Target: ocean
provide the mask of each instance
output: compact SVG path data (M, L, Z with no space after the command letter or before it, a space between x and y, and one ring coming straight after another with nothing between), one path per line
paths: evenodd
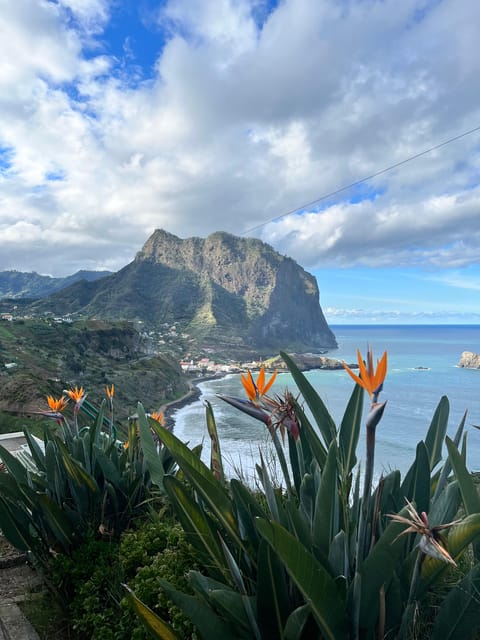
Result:
M472 425L480 425L480 370L463 369L457 366L463 351L480 352L480 325L330 325L338 342L338 349L330 350L327 355L351 363L356 361L357 347L365 355L368 345L372 345L375 360L388 350L388 372L380 399L388 402L383 417L377 428L375 463L375 476L396 468L404 474L412 462L417 442L424 439L436 407L442 395L446 395L451 403L448 433L452 438L465 411L467 411L466 430L467 434L467 463L471 471L480 471L480 431ZM242 474L246 479L252 480L260 449L271 465L273 460L268 434L262 424L225 404L215 394L221 394L245 397L239 375L230 375L224 378L201 383L199 387L202 395L199 400L177 411L174 415L175 424L174 431L179 438L193 446L203 442L205 450L201 458L209 464L209 439L205 423L204 401L208 400L213 406L225 467L230 475ZM338 426L340 422L354 384L345 371L312 370L306 374L328 408ZM286 387L295 392L296 388L290 375L281 372L270 392L281 393ZM363 438L358 453L360 464L364 459ZM365 396L365 415L370 404Z

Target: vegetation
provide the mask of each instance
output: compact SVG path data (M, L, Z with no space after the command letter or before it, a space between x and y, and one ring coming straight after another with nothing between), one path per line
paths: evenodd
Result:
M25 435L30 451L30 459L20 461L0 445L0 455L7 473L0 473L0 527L7 539L17 548L30 552L44 570L52 553L70 554L90 536L100 534L116 539L128 526L134 517L142 514L148 508L148 501L154 491L163 492L163 474L173 471L173 463L168 451L153 439L150 429L155 420L163 421L163 415L157 414L147 417L140 405L136 419L129 420L127 441L124 443L116 439L116 431L113 420L113 399L114 387L106 387L110 405L109 418L104 413L105 402L97 412L86 401L86 395L81 387L67 392L74 403L72 420L68 422L64 414L69 400L64 396L58 399L48 396L49 409L43 413L56 421L57 430L45 429L41 446L27 429ZM81 428L78 416L81 409L93 414L94 421L89 427Z
M161 424L162 416L146 414L141 403L128 426L127 446L117 440L113 411L113 387L107 386L107 400L96 410L79 387L68 390L68 397L49 398L46 414L56 429L45 428L42 450L26 430L33 464L26 467L1 448L0 455L8 473L0 473L0 526L11 543L32 553L59 594L79 636L112 640L155 638L269 639L300 640L311 639L473 639L480 633L480 497L465 462L464 416L453 440L446 437L449 409L448 399L443 396L405 477L394 471L374 482L375 434L387 405L379 399L387 369L386 353L375 365L370 351L365 364L359 353L358 374L345 366L355 385L341 423L337 426L312 386L287 354L281 354L297 385L303 400L287 391L280 397L267 395L272 384L262 369L256 381L250 373L242 378L248 399L225 396L223 400L263 423L273 441L281 480L275 480L261 455L257 467L258 487L225 477L213 410L207 403L206 420L213 447L209 466ZM363 431L366 438L366 462L360 473L356 452ZM362 427L364 392L371 399L366 424ZM81 414L89 415L89 426L82 427ZM442 460L444 443L448 456Z
M418 444L415 459L403 480L395 470L373 485L375 432L386 406L377 400L386 374L386 353L375 370L371 353L366 367L359 356L360 376L348 371L357 383L338 429L311 385L287 355L283 355L310 411L310 417L290 392L275 400L263 394L267 387L263 376L256 386L251 377L245 381L249 401L228 397L223 399L265 423L274 441L283 475L283 487L275 487L262 459L257 469L262 487L258 493L238 480L224 481L217 458L211 472L174 435L155 428L182 470L183 478L166 476L163 483L178 518L202 560L203 572L190 571L189 583L196 596L188 595L162 579L163 588L193 621L202 638L328 638L336 640L343 638L414 638L421 627L424 639L474 638L480 629L479 598L480 572L478 536L480 532L480 499L465 465L465 451L459 452L464 422L459 426L455 442L446 437L449 400L442 398L424 440ZM173 631L130 592L130 600L155 638L173 638ZM369 393L371 405L366 424L367 456L363 477L356 472L356 450L361 430L363 388ZM289 466L279 442L279 432L288 438ZM445 439L449 458L441 465L441 450ZM214 427L213 416L206 411L210 426ZM465 517L455 520L462 507ZM457 566L463 556L461 576Z
M100 404L102 397L101 391L106 384L114 383L118 390L118 419L127 419L129 408L135 407L138 400L152 404L146 408L153 410L165 403L184 395L188 389L188 382L175 360L167 354L149 355L150 349L149 339L139 333L130 322L81 321L56 323L52 319L0 321L0 431L22 430L25 420L25 414L35 415L47 395L61 396L64 389L80 384L89 388L89 399L96 404Z

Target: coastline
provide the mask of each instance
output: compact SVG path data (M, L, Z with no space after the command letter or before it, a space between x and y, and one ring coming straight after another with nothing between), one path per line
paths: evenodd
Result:
M194 378L189 381L189 391L179 398L163 405L162 410L165 418L166 424L169 428L173 428L175 424L174 414L177 410L181 409L190 404L200 399L201 391L198 386L200 383L212 380L220 379L230 374L226 373L218 373L216 374L206 375Z

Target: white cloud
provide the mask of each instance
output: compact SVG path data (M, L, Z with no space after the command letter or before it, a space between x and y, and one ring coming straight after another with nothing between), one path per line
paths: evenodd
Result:
M420 0L391 1L284 0L258 23L258 3L246 0L178 0L158 4L157 21L166 38L149 81L138 77L138 67L118 69L116 59L106 56L103 30L115 16L116 5L105 0L61 0L57 2L18 0L6 4L0 15L0 149L9 149L8 158L0 154L0 269L15 268L67 274L81 267L119 268L132 259L153 229L162 227L181 236L205 235L219 229L239 233L480 124L477 26L480 20L480 4L474 0L445 0L439 4ZM323 211L287 216L255 233L307 267L369 265L428 265L459 268L479 260L480 230L478 223L480 154L478 132L369 182L370 199L362 199L360 190L321 204ZM360 192L359 202L347 201Z

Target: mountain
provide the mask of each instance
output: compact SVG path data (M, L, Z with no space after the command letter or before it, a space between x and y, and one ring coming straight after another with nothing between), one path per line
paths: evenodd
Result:
M14 270L0 272L0 298L21 298L43 298L69 286L76 282L83 280L88 281L93 281L111 274L111 272L105 271L86 271L82 270L68 277L58 278L39 274L35 272L21 272Z
M108 319L139 320L152 327L178 324L177 329L204 347L217 351L221 349L250 349L268 353L281 348L300 351L308 351L336 347L335 337L327 325L319 303L319 293L316 279L293 260L278 253L271 247L257 239L243 238L221 232L214 233L205 239L193 238L181 239L163 230L156 230L130 264L114 274L92 282L81 281L35 304L33 308L38 312L49 311L57 315L71 314Z

